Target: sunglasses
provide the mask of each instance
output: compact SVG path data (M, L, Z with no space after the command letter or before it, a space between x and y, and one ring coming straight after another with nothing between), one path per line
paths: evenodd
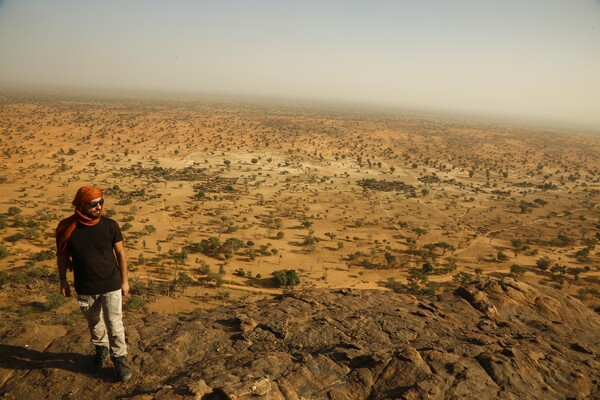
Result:
M91 208L94 208L98 206L98 205L102 206L104 203L104 199L100 199L99 201L95 201L86 203L87 206Z

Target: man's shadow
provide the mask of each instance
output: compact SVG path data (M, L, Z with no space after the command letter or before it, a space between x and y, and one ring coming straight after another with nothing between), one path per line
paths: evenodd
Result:
M60 369L97 378L102 380L109 381L114 380L114 373L106 364L100 373L92 374L89 371L94 356L76 353L61 353L41 352L23 347L4 344L0 344L0 368L16 370Z

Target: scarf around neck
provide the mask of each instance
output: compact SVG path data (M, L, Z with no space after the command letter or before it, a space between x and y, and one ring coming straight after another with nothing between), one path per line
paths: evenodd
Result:
M80 224L86 226L94 226L99 222L105 207L102 207L98 218L93 218L86 215L83 211L86 203L98 198L102 198L102 190L98 188L89 186L84 186L79 189L72 203L75 208L74 214L60 221L56 229L56 235L57 255L61 255L67 251L67 244L71 235L79 223Z

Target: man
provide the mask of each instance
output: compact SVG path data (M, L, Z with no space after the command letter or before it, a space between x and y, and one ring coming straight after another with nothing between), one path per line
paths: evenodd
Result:
M101 189L85 186L79 189L72 203L75 208L73 215L61 221L56 228L57 260L60 283L60 290L63 296L70 297L71 293L66 274L68 269L73 271L78 303L88 322L92 340L96 350L91 372L99 372L110 355L114 365L117 379L123 381L130 379L132 374L126 362L127 351L122 314L122 296L127 295L129 288L127 276L127 262L123 245L123 237L117 222L103 215L104 201Z

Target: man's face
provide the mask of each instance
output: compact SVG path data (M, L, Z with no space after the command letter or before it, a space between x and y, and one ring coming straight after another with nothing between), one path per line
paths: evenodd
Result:
M84 204L83 213L89 217L92 218L96 219L100 217L100 214L103 206L104 200L104 199L100 197L89 202Z

